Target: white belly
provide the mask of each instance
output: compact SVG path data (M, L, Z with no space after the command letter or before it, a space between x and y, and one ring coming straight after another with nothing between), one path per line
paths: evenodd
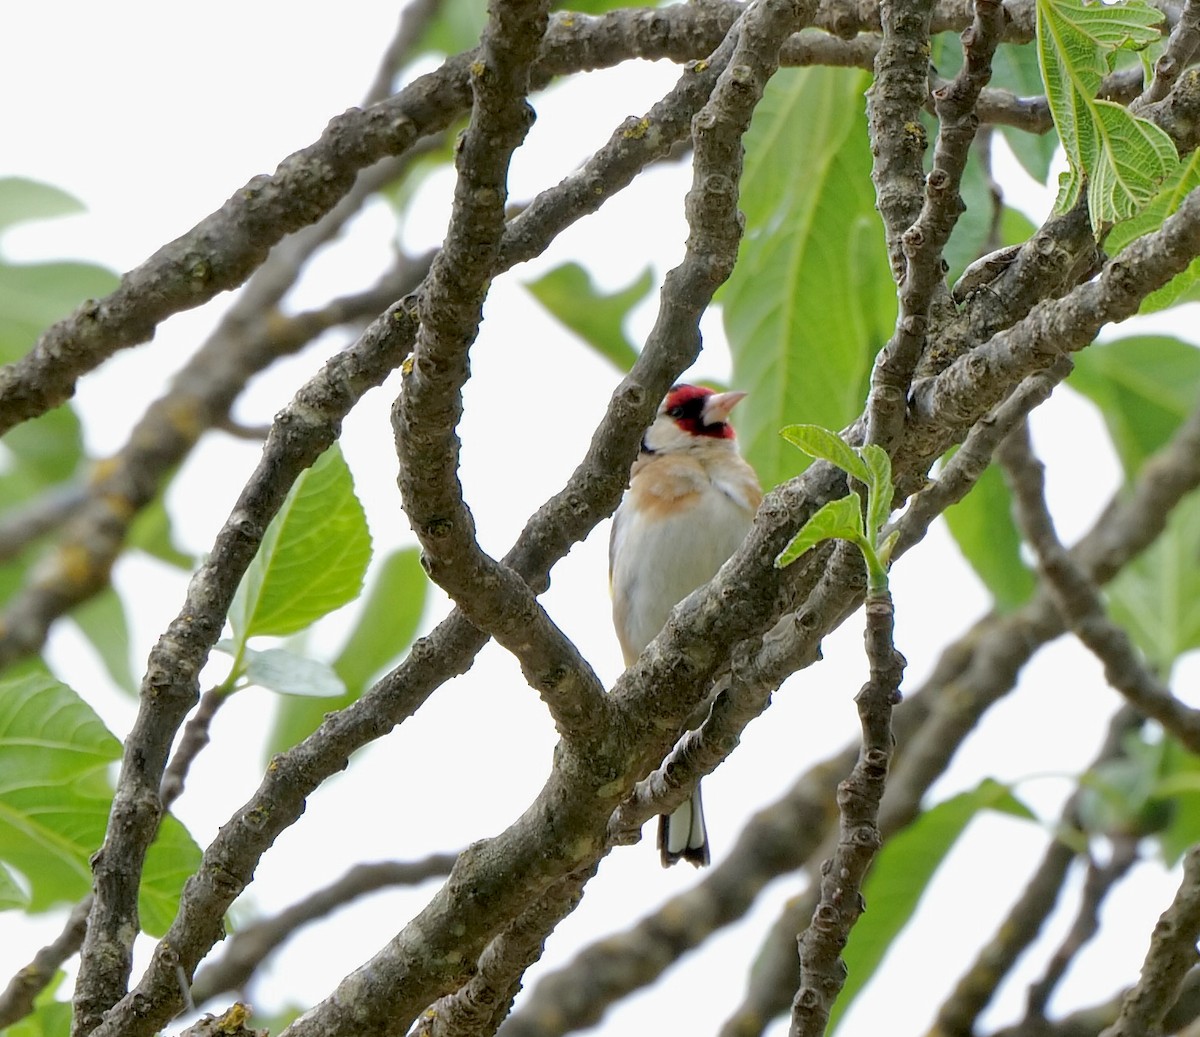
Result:
M672 608L713 576L739 546L751 526L751 512L713 485L682 512L661 518L644 518L622 506L615 518L612 581L615 620L626 649L635 657L663 629Z

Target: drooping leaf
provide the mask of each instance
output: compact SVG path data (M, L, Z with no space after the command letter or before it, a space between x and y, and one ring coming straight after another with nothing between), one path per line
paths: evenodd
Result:
M335 444L301 475L265 535L260 549L243 580L230 615L239 644L254 636L292 634L358 596L371 552L371 540L362 506L355 495L352 478L339 449Z
M285 695L328 699L343 695L346 689L342 681L328 664L282 648L259 650L247 648L243 650L244 678L250 684Z
M1169 136L1154 124L1133 115L1121 105L1095 99L1103 76L1108 70L1108 56L1118 48L1141 48L1160 38L1161 13L1142 0L1126 0L1118 4L1089 3L1084 0L1036 0L1038 57L1053 119L1068 158L1069 170L1062 178L1055 210L1063 213L1073 206L1086 183L1092 225L1098 229L1131 217L1148 205L1178 163L1178 154Z
M1079 354L1067 385L1089 398L1100 410L1128 478L1132 478L1151 454L1163 446L1200 399L1200 349L1180 340L1164 336L1137 336L1093 345Z
M1006 612L1017 608L1030 598L1037 585L1037 578L1021 558L1021 537L1012 518L1011 496L1000 472L993 466L989 466L969 494L944 512L945 521L961 552L992 595L998 609Z
M648 267L627 287L612 293L603 293L596 288L589 273L576 262L568 262L550 271L536 280L524 283L528 291L555 317L623 373L630 370L639 352L625 333L624 324L631 310L647 296L653 285L652 270Z
M404 548L388 556L382 563L363 604L359 619L333 664L333 669L345 684L346 692L334 699L308 699L296 697L281 697L277 705L275 719L267 747L268 756L294 745L317 729L326 713L343 708L358 698L373 679L400 658L415 638L426 602L429 581L421 566L419 548Z
M847 980L830 1016L829 1033L833 1033L855 998L870 979L896 936L903 930L935 872L974 817L988 809L1027 819L1034 816L1004 785L987 778L979 786L925 810L915 822L889 840L878 855L864 885L863 894L868 910L858 919L842 956L847 966Z
M90 857L103 842L113 794L106 771L120 755L120 746L89 706L70 688L42 672L0 681L0 862L20 873L30 888L28 910L39 911L84 897L91 887ZM139 913L145 930L160 936L174 916L183 882L199 862L201 852L181 824L165 816L157 842L148 855L139 894Z
M829 539L842 539L857 543L863 541L862 499L853 492L845 497L828 502L814 513L775 560L775 565L780 568L790 565L811 548Z
M863 94L870 80L864 73L843 69L782 69L770 82L749 129L740 203L747 221L738 264L719 296L733 358L732 384L751 393L738 427L744 451L768 488L797 472L796 458L781 442L776 431L789 422L804 421L835 429L845 427L862 408L874 355L893 331L897 306L870 178L871 164Z

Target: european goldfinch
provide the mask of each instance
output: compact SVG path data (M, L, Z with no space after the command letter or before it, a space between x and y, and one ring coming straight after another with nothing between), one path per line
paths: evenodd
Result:
M610 541L610 575L615 629L628 667L663 628L673 607L710 579L742 543L763 494L754 471L739 453L728 415L745 394L741 392L716 393L706 388L679 383L670 390L643 438L639 454L631 469L630 485L614 517ZM658 845L664 867L685 859L697 867L709 864L710 856L699 786L690 799L670 815L659 818Z

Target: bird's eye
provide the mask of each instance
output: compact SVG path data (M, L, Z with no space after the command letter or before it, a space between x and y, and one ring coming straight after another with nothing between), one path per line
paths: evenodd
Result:
M678 419L684 417L685 411L679 404L668 409L667 414L674 419Z

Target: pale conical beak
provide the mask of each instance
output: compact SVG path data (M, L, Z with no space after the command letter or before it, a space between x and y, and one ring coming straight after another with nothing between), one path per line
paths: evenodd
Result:
M747 394L743 391L732 391L713 395L705 399L702 415L703 422L706 426L725 423L731 411Z

